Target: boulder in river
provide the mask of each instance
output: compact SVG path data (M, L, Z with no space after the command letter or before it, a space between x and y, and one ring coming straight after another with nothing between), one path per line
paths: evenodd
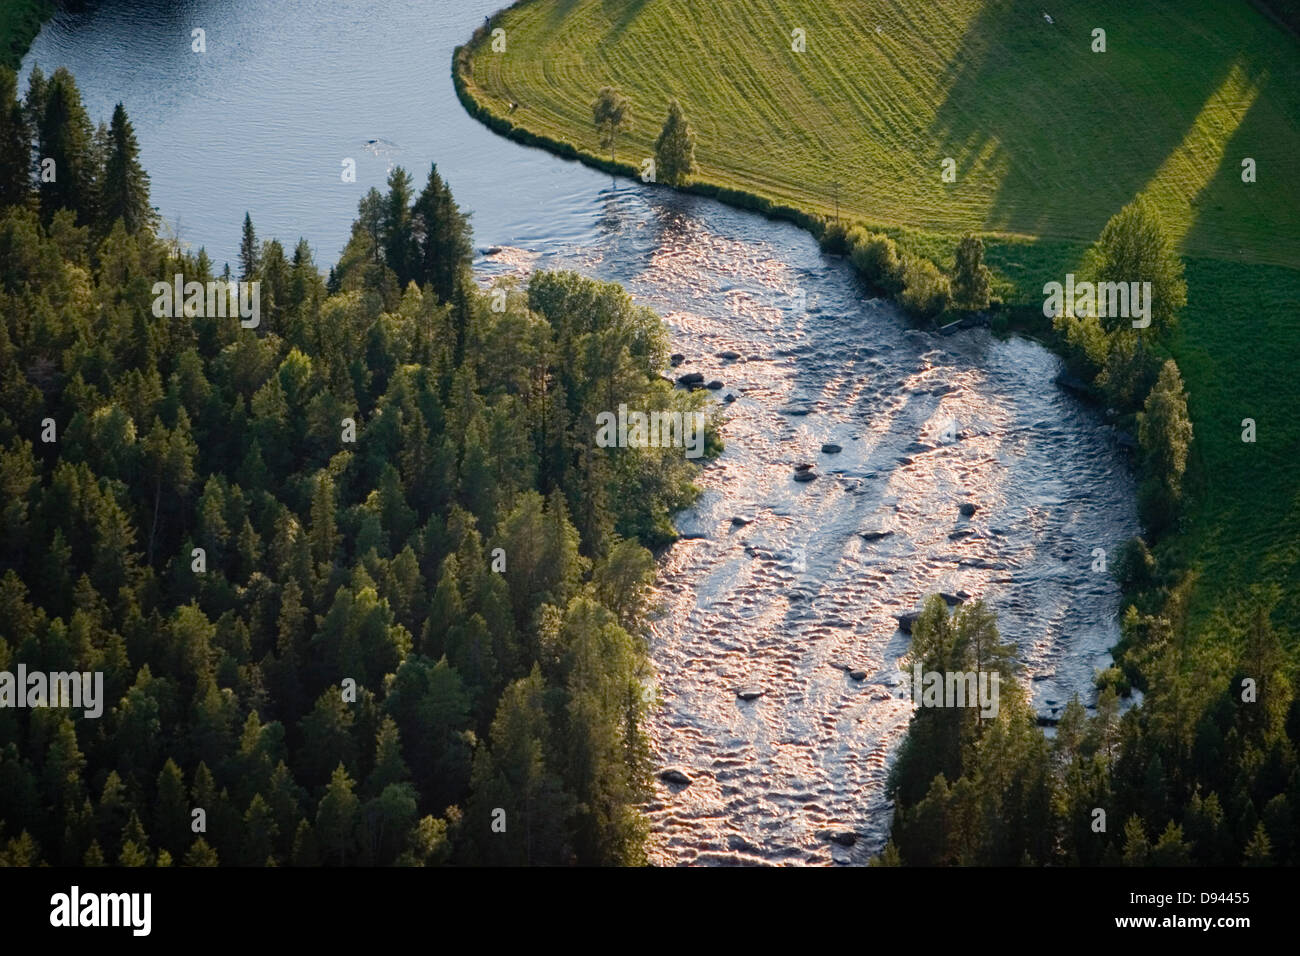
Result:
M831 443L824 443L821 448L821 452L824 454L839 454L843 449L839 444Z
M853 669L848 671L850 678L858 682L865 680L868 675L867 671L860 669Z
M704 381L704 377L703 373L697 372L692 372L678 377L676 381L680 384L688 387L702 385Z
M707 383L706 388L710 390L720 390L723 386L723 382L719 380L713 380Z
M680 353L675 353L670 356L670 361L673 367L675 367L681 364L685 361L685 356Z
M728 392L724 397L723 401L728 404L732 403L736 400L736 396Z
M851 830L825 829L817 832L818 837L845 847L851 847L857 842L857 834Z
M683 772L677 769L668 769L663 771L659 775L659 779L669 784L681 786L689 786L693 780Z
M736 690L736 694L739 699L747 701L752 701L764 695L765 691L761 689L748 688Z
M740 353L733 351L727 350L716 353L718 358L729 361L733 361L741 358Z
M956 594L945 592L938 592L939 596L943 599L948 606L952 607L963 603L964 598Z
M1065 390L1087 398L1093 398L1093 392L1088 383L1066 372L1061 372L1054 380L1055 384Z
M894 531L883 529L872 529L859 532L860 536L869 542L874 542L893 535Z
M744 526L752 523L754 519L752 517L736 515L732 517L731 522L732 526Z
M798 471L793 475L795 482L810 482L816 479L819 476L814 472L810 470L806 471Z
M973 516L977 510L977 506L970 502L963 502L959 507L960 514L967 517Z
M795 466L795 472L805 472L811 470L814 466L810 463L800 463Z
M912 634L912 627L914 623L920 615L920 611L910 611L895 616L899 623L899 629L906 634Z

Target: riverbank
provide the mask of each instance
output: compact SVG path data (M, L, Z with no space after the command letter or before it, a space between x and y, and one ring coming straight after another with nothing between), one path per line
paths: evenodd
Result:
M613 82L633 101L634 128L619 141L620 156L649 156L669 97L679 98L696 133L699 171L688 189L818 231L833 212L892 234L903 247L950 269L960 231L981 231L1002 299L1031 321L1044 284L1074 270L1106 219L1141 190L1153 197L1185 257L1190 302L1167 345L1186 379L1195 431L1183 527L1158 549L1166 564L1198 572L1190 613L1200 621L1242 589L1261 580L1284 587L1279 623L1300 619L1300 518L1293 506L1300 425L1291 411L1300 394L1286 358L1300 350L1300 333L1285 321L1300 298L1300 234L1289 225L1300 212L1292 168L1300 151L1300 76L1294 38L1245 5L1229 21L1208 2L1136 11L1108 2L1050 23L972 1L931 13L884 1L863 15L853 3L786 0L759 8L740 0L721 4L704 23L684 22L656 0L613 15L593 0L564 4L527 0L493 16L491 27L505 30L506 51L493 53L484 28L454 58L456 91L471 114L502 134L619 175L636 176L636 166L597 155L589 104L599 86ZM1093 53L1092 21L1112 23L1109 52ZM1135 54L1128 36L1164 36L1160 51ZM1248 185L1240 177L1242 155L1271 171ZM1240 440L1245 417L1269 424L1253 445ZM942 183L940 162L952 154L957 182ZM804 30L804 52L792 52L791 34Z
M43 23L55 10L50 0L8 0L0 8L0 65L16 71L32 41L38 34Z

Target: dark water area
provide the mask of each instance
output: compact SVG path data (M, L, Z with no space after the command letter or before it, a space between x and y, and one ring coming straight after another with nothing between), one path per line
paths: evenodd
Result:
M845 262L824 258L806 232L700 198L610 177L495 136L464 113L451 88L450 53L500 2L127 2L58 16L41 33L23 65L72 69L95 122L122 100L134 123L159 210L185 240L233 263L245 209L263 237L308 238L323 269L344 247L359 198L401 163L421 186L434 160L473 221L481 281L559 267L617 283L666 317L684 371L723 381L717 401L730 394L725 453L701 472L702 500L677 520L684 537L662 557L652 649L661 700L651 731L660 763L692 778L688 787L658 783L650 806L653 858L660 863L862 863L881 846L890 820L884 780L911 713L908 684L897 663L909 647L894 618L937 590L985 598L998 613L1001 633L1018 644L1035 708L1050 717L1075 691L1092 704L1091 675L1109 664L1119 592L1107 574L1092 570L1097 547L1109 556L1137 529L1131 478L1114 435L1099 417L1053 385L1060 361L1036 343L970 330L943 337L913 329L889 302L866 297ZM849 849L818 836L825 829L854 829L860 839ZM339 181L343 159L356 159L357 183ZM192 29L206 31L207 54L190 52ZM812 464L816 480L795 482L798 464Z

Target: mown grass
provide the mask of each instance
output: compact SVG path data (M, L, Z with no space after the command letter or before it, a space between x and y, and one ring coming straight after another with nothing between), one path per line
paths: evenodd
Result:
M39 32L42 23L53 11L53 4L48 0L0 0L0 64L16 71L32 41Z
M634 129L618 144L620 162L649 156L670 98L678 97L697 133L698 180L817 215L832 214L837 182L840 215L895 234L908 247L949 266L957 236L968 228L982 233L1009 302L1041 305L1043 283L1073 269L1108 218L1141 191L1153 197L1186 260L1190 302L1169 345L1187 381L1195 430L1184 531L1163 545L1170 557L1200 574L1191 610L1197 618L1257 580L1279 583L1285 592L1279 623L1300 623L1300 390L1292 367L1300 347L1300 43L1248 4L1219 0L1095 0L1064 5L994 0L921 4L898 0L526 0L492 19L506 31L507 50L497 54L480 38L464 58L463 92L482 110L568 153L600 154L589 108L599 86L616 84L634 102ZM1241 442L1241 419L1257 422L1258 442ZM1241 160L1256 161L1257 183L1242 183ZM940 179L944 158L956 159L957 182ZM1096 27L1106 29L1107 53L1091 52ZM806 31L806 52L790 50L795 27Z

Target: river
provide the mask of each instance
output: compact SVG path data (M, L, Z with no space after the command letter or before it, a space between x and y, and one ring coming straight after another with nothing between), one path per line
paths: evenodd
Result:
M684 537L662 557L652 651L662 703L650 728L660 764L691 777L688 787L658 782L650 806L653 861L664 864L863 863L883 844L890 818L884 779L911 712L907 688L897 666L909 643L893 619L936 590L982 597L997 611L1003 637L1017 641L1036 709L1049 717L1077 690L1091 704L1091 675L1109 664L1119 593L1108 575L1093 570L1096 547L1110 556L1137 528L1133 484L1114 434L1097 415L1052 385L1060 362L1035 342L972 330L941 337L912 329L889 302L865 297L846 263L825 258L806 232L707 200L608 176L500 138L467 116L453 93L450 54L501 0L266 2L262 0L140 0L60 14L45 26L22 65L72 69L94 121L106 120L119 99L132 117L158 210L183 241L206 247L215 262L234 261L245 209L262 237L308 238L323 269L343 250L359 197L400 162L421 186L433 160L472 219L479 279L564 267L620 284L666 317L682 367L724 382L716 400L732 394L724 455L701 472L702 500L677 520ZM826 841L826 829L854 830L852 848ZM341 182L341 162L356 160L357 183ZM195 28L204 29L207 53L190 51ZM813 464L816 480L794 481L800 463Z

